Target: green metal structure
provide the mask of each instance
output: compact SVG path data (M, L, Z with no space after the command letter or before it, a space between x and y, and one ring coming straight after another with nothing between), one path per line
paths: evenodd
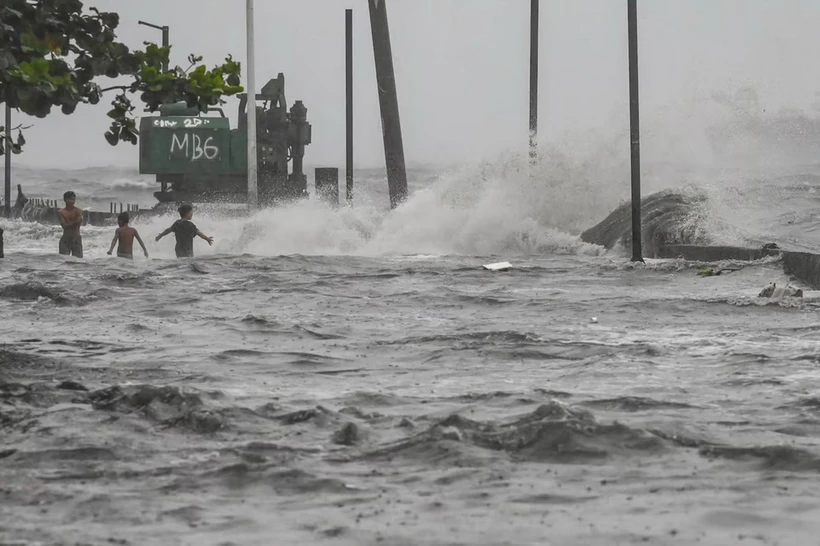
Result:
M247 110L250 101L247 94L240 94L238 125L234 130L219 107L204 115L195 108L189 108L183 103L162 105L159 116L144 117L140 120L139 169L140 174L154 174L161 187L154 195L159 202L233 202L243 203L247 201ZM270 80L255 97L253 103L257 114L258 193L260 202L269 206L307 196L307 181L303 166L305 147L311 143L311 126L307 121L307 110L299 100L288 111L285 95L285 76L280 73L277 78Z

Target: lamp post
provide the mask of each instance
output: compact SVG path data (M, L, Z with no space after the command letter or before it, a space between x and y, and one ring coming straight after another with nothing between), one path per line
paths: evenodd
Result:
M257 179L258 175L257 170L257 134L255 73L254 34L254 7L253 0L246 0L247 80L247 94L248 98L247 115L247 144L248 204L252 211L257 209L258 201Z
M637 10L637 0L627 0L628 28L630 119L631 165L632 243L632 262L643 262L642 251L641 206L641 183L639 101L638 41Z
M345 181L346 179L346 203L352 206L353 180L353 135L353 48L353 9L346 9L345 14L345 48L346 70L346 172Z
M11 156L12 152L11 147L11 107L7 101L5 104L5 135L6 141L4 146L5 154L5 214L7 218L11 218Z
M538 75L539 33L539 0L531 0L530 25L530 53L529 108L529 152L531 163L535 163L537 156L538 109Z
M165 48L169 47L169 26L161 26L143 21L139 20L138 24L153 28L162 31L162 47ZM166 61L163 66L163 71L168 72L168 64Z

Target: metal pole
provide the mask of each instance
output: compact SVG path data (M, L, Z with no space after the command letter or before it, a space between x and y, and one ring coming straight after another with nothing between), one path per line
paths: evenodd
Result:
M642 256L641 221L640 155L639 90L638 63L637 8L637 0L628 0L628 32L629 54L629 79L630 113L631 161L632 247L632 262L643 261Z
M140 20L139 19L138 24L152 28L162 31L162 47L169 47L169 26L162 26ZM164 61L163 66L163 71L167 72L169 68L168 63Z
M529 152L531 163L535 163L537 156L538 107L538 65L539 43L539 0L531 0L530 70L529 109Z
M385 154L391 208L395 208L406 199L408 192L404 152L393 63L386 4L386 0L368 0L369 8L379 100L382 123Z
M346 46L345 50L346 66L346 203L352 206L353 190L353 9L345 9L345 30Z
M254 40L254 15L253 0L246 0L247 78L247 93L248 97L247 114L247 142L248 204L251 210L256 210L258 206L257 179L257 135L256 104L255 69Z
M7 101L5 104L5 134L6 142L4 147L5 153L5 190L4 194L5 204L5 214L6 218L11 218L11 158L12 152L10 143L11 141L11 107Z
M168 48L170 46L169 37L169 26L162 26L162 44L164 48ZM169 68L169 64L166 60L163 67L164 72L168 72Z

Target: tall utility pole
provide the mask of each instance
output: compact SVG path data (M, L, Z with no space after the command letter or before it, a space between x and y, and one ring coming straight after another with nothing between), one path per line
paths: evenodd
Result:
M345 14L345 49L346 71L346 177L346 189L345 196L347 205L352 205L353 193L353 162L354 158L353 149L353 123L354 119L353 114L353 9L346 9Z
M386 5L386 0L368 0L379 98L382 124L384 146L391 208L395 208L406 199L408 193L405 161L391 46Z
M632 216L632 262L643 261L642 256L641 219L641 184L639 102L638 45L637 10L637 0L627 0L628 6L628 31L629 67L630 124L631 158L631 194Z
M257 142L255 65L254 42L254 13L253 0L246 0L247 77L247 94L248 98L247 113L247 156L248 192L248 205L252 211L258 209L257 172Z
M538 104L538 70L539 38L539 0L531 0L530 51L529 112L529 152L531 163L535 163L537 159Z
M138 24L154 28L162 32L162 47L165 48L169 47L169 26L161 26L139 20ZM169 67L168 66L168 62L163 63L163 71L167 72Z
M4 146L5 154L5 190L4 194L5 204L5 214L6 218L11 218L11 158L12 152L10 143L11 141L11 108L8 102L5 102L5 135L6 141Z

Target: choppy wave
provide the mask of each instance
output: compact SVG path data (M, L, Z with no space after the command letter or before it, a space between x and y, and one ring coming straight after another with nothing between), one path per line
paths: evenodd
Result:
M410 199L396 211L389 213L379 199L385 183L383 178L364 179L354 207L329 208L317 200L307 200L281 209L261 211L249 219L230 219L204 212L195 213L195 222L207 233L215 236L217 243L213 249L201 247L200 254L241 252L265 256L296 254L330 255L449 254L487 255L498 254L527 254L549 252L582 252L595 254L600 251L579 241L576 235L583 226L616 202L602 190L611 176L606 165L586 162L575 163L568 157L555 153L534 171L523 156L446 172L426 186L416 187ZM41 239L35 233L15 235L17 231L33 231L15 224L6 224L10 248L20 248L24 242L39 247L32 239ZM173 220L173 215L134 225L150 234L160 231ZM103 245L97 240L105 231L87 230L93 257ZM156 255L170 256L168 245L162 245Z
M687 195L670 191L655 193L641 199L641 231L642 247L647 255L655 255L660 247L667 244L708 244L710 241L694 220L697 209L707 198L702 195ZM600 245L608 249L618 246L630 246L632 238L632 210L630 202L620 206L602 221L581 234L581 239L588 243Z
M113 229L85 227L86 260L54 257L59 227L4 220L7 256L0 269L0 306L5 314L0 339L0 492L12 516L0 528L0 542L181 543L195 535L217 544L272 535L300 545L336 539L347 543L440 544L444 535L469 544L495 544L518 534L530 544L580 535L578 520L595 524L597 543L668 542L672 528L721 533L712 543L724 544L760 517L768 530L794 537L794 520L810 528L818 491L810 478L818 471L820 421L813 389L818 347L811 321L817 303L774 301L756 296L769 283L790 281L779 264L726 262L722 276L698 276L702 264L675 259L631 264L616 249L629 233L627 209L616 212L618 229L604 229L593 245L579 235L618 209L629 190L623 153L591 146L586 153L544 152L536 169L519 157L414 178L410 200L388 213L381 176L360 180L355 206L334 209L312 200L242 218L199 206L193 221L218 243L197 242L195 260L173 260L173 238L149 246L150 261L105 258ZM691 180L675 169L654 171L647 186L647 244L663 233L726 244L754 240L811 244L816 176L767 177L721 172ZM170 215L134 223L148 242L175 219ZM649 518L669 526L638 537L623 534L623 517L641 529ZM501 257L515 263L509 272L485 272L480 266ZM90 172L54 175L81 182L103 177ZM130 178L109 172L106 189ZM735 515L738 490L744 494L743 515ZM434 537L443 518L454 529ZM805 506L806 520L795 517L794 505Z
M261 256L235 252L178 261L71 260L29 252L11 253L0 272L0 306L6 314L0 346L0 491L10 517L0 528L1 542L172 543L196 530L217 543L236 539L237 534L291 536L300 544L337 538L365 544L383 529L386 543L433 544L412 525L427 526L443 509L489 517L502 511L515 522L532 522L531 509L572 523L593 509L603 536L617 540L617 524L600 524L600 518L634 504L645 518L681 505L682 488L712 513L732 507L738 481L768 503L751 514L773 510L765 491L816 475L819 455L812 441L820 426L810 388L817 347L805 308L715 305L736 296L755 298L763 284L786 279L782 269L768 262L746 264L718 277L699 278L696 264L674 260L633 265L616 256L559 255L519 258L511 272L482 271L487 256ZM775 504L783 510L800 496L789 492ZM469 544L493 544L504 540L475 535ZM704 525L697 513L686 522Z
M596 255L628 245L631 238L630 204L623 201L623 190L612 191L612 178L624 173L609 165L573 162L557 153L546 158L535 171L522 157L443 173L429 185L417 188L405 204L390 213L373 197L384 180L374 178L364 182L371 186L359 192L355 207L330 208L314 198L279 209L261 211L249 219L219 213L219 208L205 207L195 214L195 224L217 240L213 248L199 244L196 254L305 255L348 255L377 256L410 254L505 256L564 253ZM650 257L661 243L699 243L755 245L774 241L796 250L815 250L820 247L811 211L816 176L806 174L795 186L794 177L786 177L772 185L770 180L703 181L693 184L681 179L677 190L666 190L648 195L641 201L644 253ZM0 222L5 228L7 250L19 249L52 252L60 229L26 222ZM134 222L157 258L173 258L171 237L159 244L149 241L175 219L170 214ZM87 257L101 257L110 236L108 228L85 228ZM768 204L786 196L789 210L780 213Z
M576 465L602 464L613 458L652 458L691 448L704 458L746 461L761 468L813 473L820 470L820 457L808 449L782 445L734 446L654 428L643 429L596 417L591 411L556 400L538 401L544 394L520 401L524 404L538 404L532 410L506 420L478 420L455 413L435 419L413 415L369 413L359 407L400 408L406 406L410 400L387 399L376 393L361 392L339 400L339 411L320 406L300 409L271 403L255 408L233 404L225 394L175 386L135 385L115 385L94 390L75 380L33 384L0 380L0 401L7 407L0 415L0 427L9 435L26 434L83 410L84 406L101 413L100 418L111 427L132 427L140 420L166 435L190 432L218 439L226 435L267 431L264 435L282 440L268 449L296 453L302 450L301 442L290 443L287 437L322 436L333 462L390 461L444 468L481 466L501 455L517 462L560 463ZM7 465L14 467L87 461L100 469L122 458L118 449L89 445L81 448L37 450L15 449L2 452ZM585 406L621 412L697 409L688 404L624 397L615 399L587 401ZM245 455L242 474L257 474L268 467L257 442L253 459ZM464 401L481 404L507 398L495 396L472 395ZM23 378L31 373L18 365L11 375ZM401 439L390 441L392 427L404 430ZM231 464L216 469L220 481L227 468L236 468ZM29 359L25 356L4 353L6 359ZM346 446L354 451L340 451L332 446ZM345 492L344 482L329 480L339 484L338 490ZM295 436L287 431L295 427L301 432ZM314 448L303 452L322 453ZM241 485L233 479L232 488ZM248 487L253 481L242 481Z

